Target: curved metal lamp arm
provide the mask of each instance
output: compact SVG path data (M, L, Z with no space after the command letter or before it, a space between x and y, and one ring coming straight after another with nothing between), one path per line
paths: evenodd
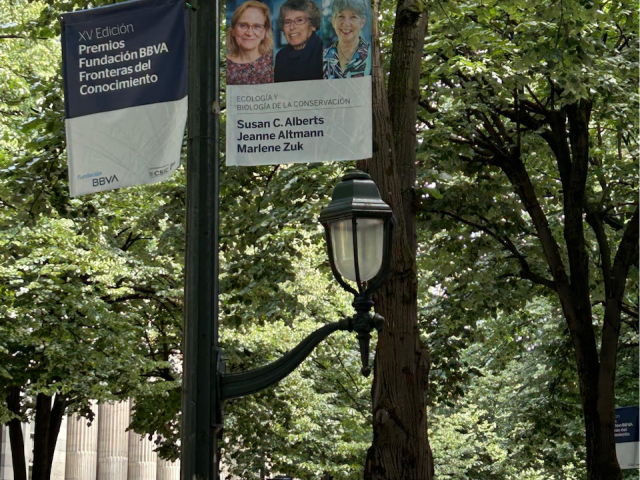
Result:
M221 373L220 378L220 399L223 401L244 396L258 392L278 382L290 374L315 348L319 343L332 333L338 330L353 330L353 320L350 318L325 325L309 335L297 346L279 359L268 365L242 373Z

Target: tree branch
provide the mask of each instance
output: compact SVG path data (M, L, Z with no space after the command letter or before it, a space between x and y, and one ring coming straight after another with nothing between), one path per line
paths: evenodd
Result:
M424 100L419 100L418 105L420 106L428 112L431 113L438 113L438 109L434 107L431 106L428 101Z
M639 217L638 207L629 222L628 222L613 263L610 280L610 287L607 294L602 332L602 342L600 358L600 372L615 371L615 364L617 357L618 343L620 328L622 299L625 289L630 266L638 261ZM600 388L613 389L613 376L600 375Z
M5 35L0 35L0 39L15 39L36 40L47 40L51 38L46 37L31 37L22 35L12 34L7 34Z
M602 266L601 267L605 288L605 295L608 299L608 292L610 287L611 265L611 253L601 216L596 210L590 210L586 202L585 203L585 210L587 211L586 220L594 232L599 248Z
M639 316L639 312L636 310L634 310L629 306L623 303L621 305L621 311L627 315L631 317L636 319L640 318Z
M437 210L432 212L448 216L462 223L480 230L494 238L520 262L521 269L519 275L523 279L528 280L536 284L544 286L555 292L557 291L555 283L532 271L531 267L528 262L525 256L520 253L514 243L505 235L500 235L490 229L484 225L468 220L459 215L443 210ZM485 223L490 223L487 219L481 218Z
M553 235L546 216L537 198L535 190L525 166L518 157L500 165L528 213L534 225L554 280L555 289L560 294L565 296L565 300L569 298L569 282L556 239Z

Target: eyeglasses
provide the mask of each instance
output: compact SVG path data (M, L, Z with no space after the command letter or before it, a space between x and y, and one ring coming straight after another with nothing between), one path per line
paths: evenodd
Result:
M301 25L307 22L310 19L307 17L298 17L292 20L284 20L283 22L283 26L286 27L290 27L294 24L297 25Z
M266 27L263 25L257 24L251 25L247 23L238 23L236 26L239 32L241 33L245 33L250 29L257 35L258 35L262 34Z

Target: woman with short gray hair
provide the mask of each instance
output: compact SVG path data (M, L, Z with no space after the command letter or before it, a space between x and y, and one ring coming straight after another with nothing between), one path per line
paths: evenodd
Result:
M332 4L332 12L331 23L339 40L323 51L324 78L331 79L361 77L371 75L371 45L360 34L366 22L367 5L364 0L334 0Z
M274 82L283 82L319 79L323 79L323 68L322 64L323 46L322 41L316 32L321 28L321 12L313 0L287 0L280 8L277 24L287 40L288 45L281 49L276 56L274 74Z
M367 8L367 4L362 0L334 0L331 5L332 13L332 19L341 12L345 10L350 10L357 14L359 17L366 18Z
M319 31L321 27L322 16L318 7L313 1L305 0L287 0L281 7L279 11L279 16L277 20L277 24L280 29L283 30L286 14L292 11L303 12L308 18L310 23L315 29L315 31Z

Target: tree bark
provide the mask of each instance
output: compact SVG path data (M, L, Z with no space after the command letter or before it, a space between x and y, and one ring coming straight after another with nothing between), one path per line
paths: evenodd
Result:
M50 453L48 447L49 441L51 410L51 397L41 393L37 395L36 401L35 424L34 447L34 461L32 473L32 480L48 480L48 466L51 462L49 457Z
M14 476L14 480L27 480L26 460L25 456L24 441L20 418L14 418L9 423L9 435L11 444L11 448ZM16 415L20 415L20 386L9 388L9 392L7 398L8 409Z
M67 405L66 399L60 395L56 395L52 405L52 397L41 393L37 395L36 402L35 429L34 442L34 461L31 480L50 480L54 453L61 424Z
M382 69L377 26L377 2L372 16L373 52L373 72L374 155L371 160L361 165L375 180L385 201L393 208L397 221L393 242L393 253L390 278L375 297L376 309L387 321L379 335L376 349L372 395L374 440L368 452L365 470L365 480L430 480L433 476L433 464L428 439L426 411L426 399L429 364L428 354L420 340L417 318L416 219L413 190L416 176L415 165L415 134L422 50L427 23L426 15L416 11L410 2L401 2L398 7L393 39L392 67L389 78L389 96L386 95L384 73Z

